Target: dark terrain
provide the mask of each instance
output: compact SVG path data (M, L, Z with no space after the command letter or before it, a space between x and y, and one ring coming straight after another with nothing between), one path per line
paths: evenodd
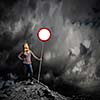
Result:
M24 81L18 82L14 85L10 87L7 87L6 85L6 87L1 89L0 92L0 100L72 100L68 97L65 97L61 95L56 92L52 91L45 85L41 83L39 83L35 80L33 80L33 84L34 82L33 86L31 83L30 85L30 81Z

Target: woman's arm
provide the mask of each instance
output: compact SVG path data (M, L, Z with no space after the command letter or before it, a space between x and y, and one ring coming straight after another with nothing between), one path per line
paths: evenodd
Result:
M21 57L23 53L22 51L18 56L19 59L22 60L24 59Z
M31 53L34 58L38 60L42 60L40 59L30 50Z

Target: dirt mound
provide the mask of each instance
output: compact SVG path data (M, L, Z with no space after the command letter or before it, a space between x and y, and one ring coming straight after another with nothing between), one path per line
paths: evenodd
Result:
M26 81L18 82L13 86L2 90L0 90L0 100L70 100L70 98L66 97L63 96L58 93L51 90L45 85L41 83L39 83L35 80L33 80L33 84L30 83L30 81Z

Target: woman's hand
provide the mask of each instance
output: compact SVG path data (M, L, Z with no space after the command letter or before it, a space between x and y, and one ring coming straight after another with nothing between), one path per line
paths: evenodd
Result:
M41 58L38 60L42 61L42 58Z

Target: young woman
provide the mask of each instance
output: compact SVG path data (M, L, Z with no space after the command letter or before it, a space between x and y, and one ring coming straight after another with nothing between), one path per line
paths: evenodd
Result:
M32 65L31 57L32 55L35 59L40 60L42 59L40 59L36 56L35 55L30 49L28 43L24 43L23 48L23 50L18 56L19 59L22 60L25 67L27 77L30 77L31 81L32 81L33 72Z

